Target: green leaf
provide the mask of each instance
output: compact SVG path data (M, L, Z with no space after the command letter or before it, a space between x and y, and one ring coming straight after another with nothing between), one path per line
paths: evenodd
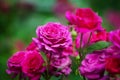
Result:
M99 41L101 42L98 42L92 45L87 48L87 52L90 52L88 53L95 51L96 50L100 50L108 47L110 44L109 42Z

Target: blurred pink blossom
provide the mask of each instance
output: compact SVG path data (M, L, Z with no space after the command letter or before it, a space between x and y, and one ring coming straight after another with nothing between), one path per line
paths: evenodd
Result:
M120 29L120 12L119 11L115 11L111 10L106 13L106 17L109 23L113 25L115 28L116 29Z

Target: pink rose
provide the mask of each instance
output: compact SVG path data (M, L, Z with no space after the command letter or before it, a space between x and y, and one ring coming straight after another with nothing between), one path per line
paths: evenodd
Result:
M42 26L39 26L36 31L37 37L38 38L33 38L33 40L37 45L40 50L46 53L52 52L53 53L58 53L60 54L64 48L69 47L71 44L72 46L72 40L71 35L67 27L59 23L56 23L50 22Z
M82 32L83 33L90 32L96 30L101 29L101 27L102 19L96 14L98 13L95 13L92 9L88 8L81 8L77 9L75 14L72 14L72 13L68 11L67 13L66 11L66 17L71 24L76 26L75 27L75 28L77 32Z
M51 74L59 76L59 75L63 74L67 75L70 74L71 70L72 71L70 67L71 67L71 63L72 63L70 58L67 56L61 56L57 57L52 57L50 64L50 68L51 66L50 70Z
M106 59L105 51L103 50L99 51L94 51L93 53L87 54L84 60L83 59L79 68L79 70L81 74L82 75L86 77L87 78L89 79L87 80L99 80L99 78L103 77L103 76L105 69L105 57Z
M7 65L8 66L7 73L9 74L13 74L11 73L15 74L12 76L14 76L21 72L21 64L23 61L25 57L25 53L27 52L23 51L19 51L20 52L16 52L14 55L13 53L13 57L12 55L8 60Z
M56 57L52 58L51 62L51 66L54 66L55 68L62 69L67 66L71 64L71 59L68 57L63 57L55 58Z
M113 45L119 48L120 48L120 29L114 31L111 31L109 34L109 40L112 44L113 42Z
M44 65L44 61L41 55L36 51L28 51L24 60L22 63L22 70L30 79L31 80L38 80L39 79L41 74L44 70L43 63Z

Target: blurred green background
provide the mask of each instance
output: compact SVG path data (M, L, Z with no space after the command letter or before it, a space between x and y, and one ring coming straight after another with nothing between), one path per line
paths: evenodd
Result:
M7 64L6 66L7 60L13 53L14 53L19 50L24 50L27 45L32 41L32 37L35 37L35 31L37 26L42 25L48 22L60 22L64 24L67 24L67 20L65 18L65 11L67 10L74 11L75 9L76 8L81 7L79 8L89 7L91 8L101 16L102 16L103 20L103 27L104 27L109 31L113 29L118 29L120 25L119 20L120 22L120 14L119 9L120 11L120 4L119 6L120 0L105 0L107 1L101 0L0 0L0 80L10 80L10 77L6 74ZM71 80L77 80L77 76L76 79L71 77Z

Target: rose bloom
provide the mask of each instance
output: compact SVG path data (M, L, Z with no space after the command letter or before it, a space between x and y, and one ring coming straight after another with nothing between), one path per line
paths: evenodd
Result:
M39 26L36 31L37 37L38 38L33 38L33 40L37 45L40 50L46 53L52 52L53 53L61 53L63 49L69 47L71 44L72 46L72 40L71 35L67 27L59 23L51 22L48 23L42 26Z
M71 63L71 59L67 56L61 56L57 57L52 57L50 64L51 70L50 68L51 72L50 70L51 74L55 75L59 75L58 76L62 74L67 75L69 75L71 71L71 67L70 69Z
M107 57L118 56L120 55L120 49L117 47L113 45L112 45L107 48L106 49L106 53Z
M56 68L61 69L71 64L71 61L69 57L63 56L65 57L55 57L51 59L51 66L54 66Z
M114 26L115 29L120 29L120 12L118 11L113 10L109 10L105 13L107 14L105 15L107 20L110 24Z
M113 42L113 45L119 48L120 48L120 29L114 31L111 31L109 34L109 40L112 44Z
M89 79L90 80L97 80L101 78L101 76L102 78L104 73L105 67L105 59L104 50L102 51L96 51L90 54L87 54L85 58L82 62L79 68L79 70L81 74L82 75Z
M44 70L46 68L43 67L44 61L41 55L36 51L28 51L24 60L22 63L22 70L30 79L31 80L38 80L39 79L41 74Z
M21 64L23 61L25 57L25 53L27 52L24 51L20 51L18 52L14 53L16 54L12 54L14 55L9 58L7 63L8 69L6 70L8 74L12 74L13 72L14 76L13 74L14 77L19 73L21 72Z
M89 32L96 30L101 29L101 27L102 19L96 14L98 13L95 13L92 9L88 8L79 8L77 9L75 14L70 13L72 12L67 11L66 13L66 17L70 23L70 24L75 25L75 30L79 33L80 32L84 33Z
M120 74L120 56L111 56L113 57L106 58L106 63L105 67L108 72L112 74Z

